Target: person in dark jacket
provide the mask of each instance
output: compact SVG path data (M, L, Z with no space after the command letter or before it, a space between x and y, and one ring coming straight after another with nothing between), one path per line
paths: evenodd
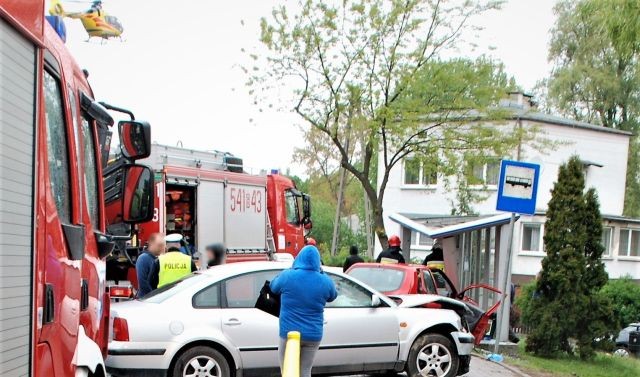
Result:
M389 248L385 251L381 252L378 256L376 260L377 263L399 263L404 264L405 260L402 254L401 243L400 239L397 235L393 235L388 239Z
M207 267L211 267L224 264L226 261L226 250L225 246L221 243L215 243L206 247L207 257Z
M343 266L343 272L345 272L353 265L357 263L362 263L365 261L358 255L359 251L357 246L353 244L350 248L350 254L346 259Z
M141 298L153 290L149 280L150 272L159 255L163 253L165 249L165 243L164 236L160 233L154 233L149 236L147 248L145 248L136 261L136 271L138 283L138 288L137 297Z
M337 292L333 282L321 269L319 252L315 246L308 245L302 248L294 261L292 268L284 271L274 278L270 284L270 291L281 296L281 306L279 320L279 335L280 339L279 348L280 366L283 363L287 336L290 331L297 331L301 334L300 357L300 377L310 377L314 359L323 335L324 309L326 303L333 301L337 298Z
M432 248L432 252L424 258L423 265L433 268L436 268L445 271L445 266L442 246L436 242Z

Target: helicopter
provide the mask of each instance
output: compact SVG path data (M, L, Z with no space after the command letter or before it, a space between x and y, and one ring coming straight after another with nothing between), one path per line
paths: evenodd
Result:
M102 1L98 0L94 1L79 1L67 0L64 2L75 3L85 3L90 4L90 8L83 12L66 12L64 9L60 0L52 0L49 10L49 14L53 16L67 17L74 19L80 19L89 37L87 41L94 37L102 38L103 41L112 38L121 38L123 28L117 17L109 15L102 9Z

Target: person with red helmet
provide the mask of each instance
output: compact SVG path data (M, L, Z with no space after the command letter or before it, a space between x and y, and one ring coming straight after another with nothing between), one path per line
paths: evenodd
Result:
M317 246L317 243L315 239L311 237L307 237L306 239L305 237L305 245Z
M385 251L381 252L378 256L376 260L377 263L391 263L395 264L399 263L406 264L405 260L402 254L401 243L400 238L396 235L392 235L388 240L389 248Z

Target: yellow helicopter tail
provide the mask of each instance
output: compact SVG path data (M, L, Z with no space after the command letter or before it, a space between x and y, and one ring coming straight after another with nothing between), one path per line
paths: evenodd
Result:
M82 17L82 13L80 12L66 12L64 9L60 0L51 0L51 4L49 10L49 14L53 16L58 16L72 18L78 18Z
M49 10L49 14L53 16L65 16L65 12L60 0L52 0L50 6Z

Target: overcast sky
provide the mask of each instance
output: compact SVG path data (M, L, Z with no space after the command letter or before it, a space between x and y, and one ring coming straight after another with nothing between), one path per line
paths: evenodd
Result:
M242 49L250 50L258 46L260 17L269 15L273 6L282 2L277 0L196 1L192 0L104 0L104 10L119 18L124 27L123 42L112 40L102 44L96 39L89 43L79 21L67 19L67 44L81 66L90 72L89 78L97 99L133 110L137 118L151 122L153 141L174 146L180 140L185 148L226 150L243 158L248 168L291 168L293 173L302 174L305 168L291 164L293 147L304 144L298 128L301 122L294 114L272 110L259 113L244 85L246 78L239 66L247 61ZM509 0L502 10L485 15L481 21L485 28L479 41L483 51L504 62L507 70L523 88L529 90L548 73L547 50L550 30L555 20L552 10L555 0ZM78 4L68 5L75 10L81 8Z

